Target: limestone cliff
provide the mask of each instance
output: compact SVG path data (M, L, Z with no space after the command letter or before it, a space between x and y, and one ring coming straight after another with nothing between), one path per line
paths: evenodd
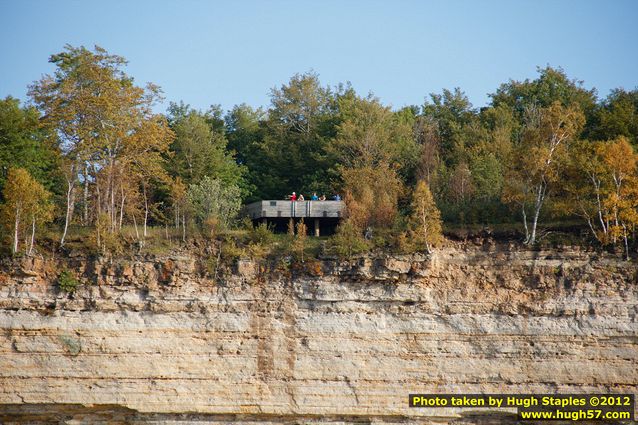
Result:
M573 249L538 251L492 245L438 249L430 258L418 256L363 258L347 262L327 261L312 265L311 271L265 272L252 262L240 262L233 271L206 278L200 258L183 254L158 258L100 259L29 259L4 263L0 288L0 423L57 421L71 423L327 423L500 423L513 421L512 413L447 409L408 409L408 393L521 393L638 392L638 269L636 264L605 255ZM85 283L72 295L60 291L55 283L62 266L72 268Z

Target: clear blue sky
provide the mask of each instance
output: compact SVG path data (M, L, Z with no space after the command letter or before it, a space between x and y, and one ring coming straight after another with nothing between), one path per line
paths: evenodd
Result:
M151 81L162 86L168 102L182 100L204 110L211 104L220 104L226 109L243 102L255 106L268 105L270 88L286 82L294 73L315 70L325 85L349 81L362 95L371 91L393 107L422 103L429 93L459 86L476 106L483 106L500 83L536 76L536 66L562 66L570 77L585 80L585 87L596 87L603 97L614 87L632 89L638 85L638 1L535 0L479 1L345 1L176 1L0 0L0 96L12 95L24 99L27 85L53 69L47 61L50 54L61 51L65 44L92 46L97 44L129 60L128 72L139 83Z

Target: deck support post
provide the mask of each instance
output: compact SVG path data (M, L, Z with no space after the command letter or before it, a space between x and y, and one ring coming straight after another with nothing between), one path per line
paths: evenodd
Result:
M320 235L320 223L318 218L315 218L314 221L314 236L319 237Z

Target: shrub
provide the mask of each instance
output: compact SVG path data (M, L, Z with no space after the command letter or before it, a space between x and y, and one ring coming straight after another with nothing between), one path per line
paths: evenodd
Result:
M226 260L233 261L243 258L247 257L247 252L243 247L239 246L236 239L231 236L223 239L221 246L221 257Z
M203 226L210 217L216 217L218 221L215 225L227 229L239 212L241 207L241 192L239 188L233 185L225 185L219 180L206 176L197 184L191 184L188 189L186 196L191 210L198 225Z
M361 235L359 231L350 220L346 220L338 227L335 235L331 237L330 244L332 249L336 252L339 257L346 258L358 253L366 252L370 249L370 245Z
M80 284L80 283L74 276L72 272L67 269L63 269L58 278L58 284L61 290L67 293L74 293Z
M275 236L270 227L265 223L261 223L256 226L251 228L250 233L250 239L253 243L265 246L272 244L275 240Z
M91 240L94 248L98 253L103 254L109 252L117 254L123 252L123 246L121 236L119 231L114 231L110 227L110 219L107 213L102 213L97 216L94 230L91 236Z

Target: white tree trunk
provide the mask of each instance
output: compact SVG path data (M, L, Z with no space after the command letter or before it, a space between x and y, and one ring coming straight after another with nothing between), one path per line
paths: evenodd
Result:
M144 184L143 190L145 209L144 218L143 235L146 240L147 234L147 225L149 208L148 204L148 200L146 191L146 187Z
M629 256L628 237L628 234L627 229L624 223L622 224L623 232L623 236L625 251L625 256L627 261L629 261L630 257Z
M72 181L67 181L67 186L66 207L65 222L63 232L60 243L61 246L64 246L65 241L69 225L72 217L73 209L73 198L74 184L74 180Z
M138 241L139 244L140 240L137 224L136 219L134 214L133 213L134 230L135 228L136 237Z
M86 227L89 224L88 219L89 215L88 202L88 167L89 166L85 165L84 171L83 204L83 223Z
M528 225L527 220L527 216L524 204L521 209L523 218L523 221L525 233L525 243L528 243L530 237Z
M17 253L19 245L19 235L20 213L20 207L19 204L16 208L15 221L14 225L13 246L13 254Z
M120 208L119 221L119 225L118 227L120 231L121 231L123 220L123 214L126 196L124 196L123 189L122 190L122 198Z
M35 237L36 222L35 217L32 217L32 230L31 234L30 243L28 251L28 253L29 257L32 253L34 245Z
M532 220L532 224L531 233L527 238L526 244L531 245L535 244L536 238L536 233L539 216L544 202L547 187L545 183L540 183L537 189L537 194L534 206L534 215Z

